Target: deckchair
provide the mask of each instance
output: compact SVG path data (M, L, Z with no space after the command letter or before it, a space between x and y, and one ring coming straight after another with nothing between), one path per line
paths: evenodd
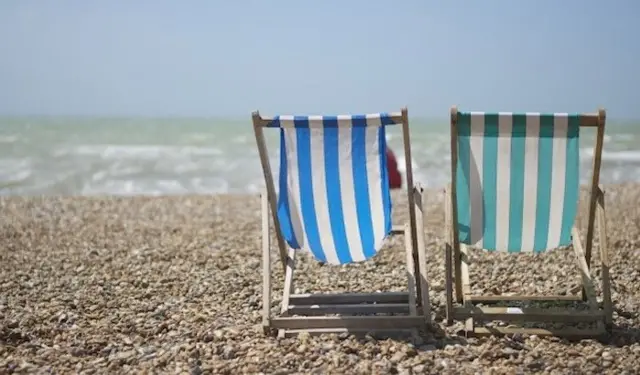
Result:
M599 178L605 121L605 110L590 114L547 113L503 113L461 112L454 106L451 110L451 161L452 183L446 188L445 213L448 231L445 255L447 323L464 319L466 333L473 335L524 333L544 335L591 337L603 335L612 324L612 311L605 220L604 191L599 185ZM538 253L572 247L575 253L582 284L582 295L531 296L473 295L470 288L468 248L516 253L532 252ZM579 197L579 137L581 127L597 127L588 215L588 224L584 248L576 224ZM599 247L601 252L603 309L598 303L590 270L595 217L599 228ZM514 301L529 304L533 301L547 301L546 307L480 307L480 303L487 305ZM477 322L530 322L526 327L476 327ZM551 329L530 328L533 323L555 323ZM579 310L575 301L587 302L588 308ZM454 307L452 278L455 282L456 303L463 305ZM577 328L566 323L588 322ZM572 301L574 306L557 307Z
M330 116L288 116L262 117L257 110L252 115L255 135L265 179L266 188L262 195L263 326L266 333L277 331L279 337L292 336L304 331L314 334L347 332L351 333L395 331L409 331L414 334L424 327L430 316L427 280L424 271L419 265L425 263L424 241L422 227L422 187L413 185L407 111L405 107L401 112ZM404 234L407 254L407 292L292 294L297 251L307 251L318 261L329 267L364 261L375 256L389 235ZM391 220L391 203L385 153L385 126L402 124L406 168L407 192L410 211L409 220L403 227L393 226ZM274 226L280 257L285 273L280 315L271 315L270 225L272 220ZM279 128L280 134L279 196L276 195L268 154L263 132L263 128Z

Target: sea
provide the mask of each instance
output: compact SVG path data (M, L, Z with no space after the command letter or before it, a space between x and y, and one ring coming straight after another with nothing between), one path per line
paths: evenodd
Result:
M0 117L0 195L70 195L81 196L104 195L169 195L229 193L234 194L257 193L263 188L264 182L250 116L242 119L200 118L102 118L80 117ZM448 120L411 118L410 123L413 177L427 187L444 187L450 179L450 146ZM601 175L601 184L615 184L629 182L640 182L640 122L607 120ZM581 129L581 178L583 184L587 184L591 174L595 129ZM396 155L403 178L405 174L401 127L394 126L387 129L388 145ZM277 174L279 164L278 129L264 129L273 172Z

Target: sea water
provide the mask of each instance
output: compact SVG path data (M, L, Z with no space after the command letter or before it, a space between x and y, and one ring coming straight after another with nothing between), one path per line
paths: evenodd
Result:
M0 195L165 195L182 194L255 193L265 186L251 121L248 116L242 119L198 118L146 118L0 117ZM450 139L447 119L410 119L412 158L411 162L415 179L427 187L444 187L450 178ZM604 145L601 180L605 184L640 181L640 126L633 122L608 120ZM581 183L586 184L590 179L595 129L581 129ZM387 130L388 145L397 156L400 171L405 179L405 161L400 127L394 126ZM265 133L273 172L277 173L279 164L278 133L277 129L265 129Z

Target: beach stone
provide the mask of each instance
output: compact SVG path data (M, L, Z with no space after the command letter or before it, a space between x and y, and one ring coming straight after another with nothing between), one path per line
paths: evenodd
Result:
M630 202L640 201L640 187L633 184L609 187L607 198L609 239L615 304L614 329L609 341L587 340L573 341L519 334L508 338L464 338L460 321L449 327L441 322L418 339L388 338L383 335L356 337L348 334L313 336L280 339L262 334L262 301L260 203L258 197L225 195L156 197L0 197L0 222L0 341L0 371L31 373L70 373L299 374L454 373L458 374L601 373L633 374L632 369L640 368L639 320L640 294L640 208ZM507 254L470 251L472 288L475 293L567 293L579 278L572 251L557 250L543 254ZM296 288L302 293L336 290L346 291L405 290L406 280L404 238L389 238L377 256L356 266L320 266L306 252L297 256ZM444 286L444 242L442 197L440 190L428 190L424 204L428 275L431 283ZM274 299L281 299L284 274L276 256L272 256ZM393 223L401 223L408 218L407 202L394 192ZM444 310L445 300L441 291L430 290L433 313ZM598 247L593 246L593 282L600 283ZM271 231L273 250L277 254L275 232ZM273 312L279 311L274 301Z

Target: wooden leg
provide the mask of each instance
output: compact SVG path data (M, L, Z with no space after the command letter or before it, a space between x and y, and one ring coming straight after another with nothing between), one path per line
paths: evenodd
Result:
M613 309L611 296L610 283L610 265L607 240L606 220L606 216L604 196L604 190L599 187L597 205L597 220L598 232L599 246L602 265L602 280L603 300L603 304L605 315L605 324L607 329L611 329L612 323L612 313Z
M595 220L596 215L599 186L597 185L597 178L592 181L591 190L589 196L589 201L587 221L587 229L584 246L585 245L584 251L586 264L590 270L591 263L593 240ZM583 301L587 301L588 298L586 294L586 291L583 287L582 292ZM595 163L599 156L597 153L594 159L594 178L597 172L595 168Z
M409 221L411 230L412 249L413 263L415 266L414 274L419 275L418 267L420 263L419 263L417 236L418 231L417 218L422 212L421 196L418 192L418 186L414 186L411 193L413 197L412 198L414 209L409 211L414 213L412 218L411 216ZM421 296L421 285L418 283L416 286L416 296ZM418 304L420 301L418 298Z
M461 247L460 243L452 237L459 235L453 231L453 221L451 224L452 231L451 232L451 242L453 250L453 254L455 277L455 288L456 300L459 304L463 302L463 296L462 267L462 261Z
M461 280L463 295L463 303L465 308L472 308L473 304L470 298L471 294L470 281L469 276L468 253L467 246L461 244ZM469 333L474 332L474 322L472 317L468 317L465 322L465 330Z
M285 273L285 280L281 310L281 316L285 316L288 314L289 306L289 301L293 287L293 277L295 266L295 249L289 248L287 260L287 265ZM278 333L278 337L283 338L285 334L284 329L279 329Z
M446 188L445 193L445 267L445 280L446 314L447 324L449 325L453 324L453 292L452 279L453 275L452 264L452 226L450 209L451 211L451 201L450 190Z
M265 190L261 196L262 226L262 240L263 292L263 315L262 320L263 330L265 334L269 334L270 326L271 290L271 270L270 247L270 239L268 195Z
M408 296L409 314L412 316L418 316L416 302L416 279L414 259L413 242L411 234L412 231L410 225L405 225L405 235L406 261L408 288ZM418 335L417 330L413 330L412 334L416 339Z
M417 315L416 302L416 279L414 263L412 247L411 229L410 229L409 225L405 225L405 235L406 261L408 288L408 294L409 310L411 315Z
M590 309L595 312L599 310L594 285L586 259L583 247L579 237L579 233L576 227L574 226L572 231L573 241L573 246L582 280L583 288L585 291ZM600 330L604 328L604 321L597 321L597 328Z
M426 269L427 264L425 244L424 241L424 226L423 197L424 191L420 185L417 185L416 191L416 199L413 200L416 202L416 218L416 231L415 235L416 237L417 251L413 250L413 256L415 264L415 273L418 277L417 292L420 297L420 302L422 306L424 315L427 322L431 324L431 311L430 302L428 281ZM415 258L417 254L417 260Z

